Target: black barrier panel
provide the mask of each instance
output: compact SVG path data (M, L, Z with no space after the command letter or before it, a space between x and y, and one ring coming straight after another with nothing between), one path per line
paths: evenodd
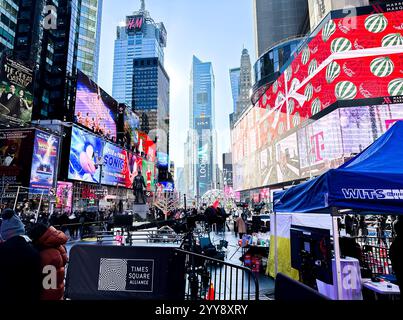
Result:
M70 250L70 259L67 271L65 297L74 300L125 300L129 299L148 300L159 300L163 299L176 300L183 300L185 289L185 257L175 253L175 246L133 246L129 247L111 246L77 245Z

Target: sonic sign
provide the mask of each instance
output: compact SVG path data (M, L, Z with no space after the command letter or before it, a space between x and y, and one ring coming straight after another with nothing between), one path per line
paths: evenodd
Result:
M137 15L135 16L130 16L126 18L126 23L127 31L133 32L137 31L141 31L144 23L144 17L141 15Z

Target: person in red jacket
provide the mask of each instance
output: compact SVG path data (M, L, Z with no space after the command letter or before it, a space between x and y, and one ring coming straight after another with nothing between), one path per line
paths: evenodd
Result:
M68 261L67 252L65 246L68 238L62 231L56 230L53 226L48 227L43 224L37 224L32 229L30 235L34 245L40 253L43 278L42 285L41 300L61 300L64 296L64 289L65 267Z

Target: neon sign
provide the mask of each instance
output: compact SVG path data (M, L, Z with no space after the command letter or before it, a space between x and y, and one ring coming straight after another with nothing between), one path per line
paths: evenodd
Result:
M142 16L135 16L131 17L128 17L127 20L127 30L134 31L136 31L141 30L144 22L144 17Z

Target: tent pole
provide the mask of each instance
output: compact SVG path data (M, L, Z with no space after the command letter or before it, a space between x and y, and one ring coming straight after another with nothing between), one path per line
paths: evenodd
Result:
M338 212L337 208L332 208L332 216L333 238L334 247L335 259L336 270L337 288L337 299L339 300L343 300L342 282L341 273L340 251L339 242L339 233L337 217L338 216Z
M274 253L275 267L274 274L276 278L278 271L278 253L277 236L277 217L275 209L274 212Z

